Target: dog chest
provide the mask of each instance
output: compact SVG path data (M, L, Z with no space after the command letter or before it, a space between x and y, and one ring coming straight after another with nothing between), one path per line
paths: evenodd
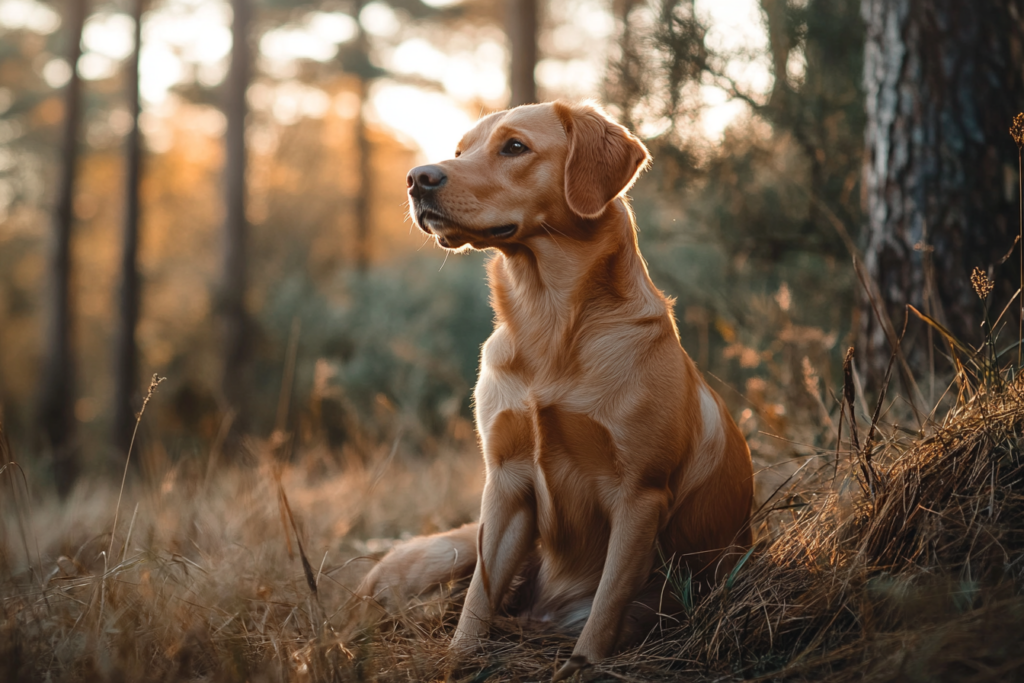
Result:
M534 406L558 406L567 411L588 416L606 425L618 425L633 411L642 397L643 385L636 380L644 374L642 359L651 357L650 348L657 335L650 328L630 325L612 328L602 335L577 339L557 352L531 353L516 347L507 329L500 325L483 347L478 381L474 392L477 428L485 441L495 418L504 410L531 412Z

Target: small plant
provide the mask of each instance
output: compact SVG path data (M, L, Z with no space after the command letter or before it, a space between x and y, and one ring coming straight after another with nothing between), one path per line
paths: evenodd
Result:
M693 577L690 569L683 564L676 561L675 557L666 559L659 546L658 552L662 567L661 571L664 576L664 584L670 591L672 596L682 607L685 614L689 616L693 613L694 605L694 590Z
M126 458L122 480L115 510L107 556L108 561L112 554L119 511L128 471L132 452L140 423L143 415L147 406L157 388L166 378L154 373L140 409L136 416L136 422L132 434ZM128 539L126 538L125 544L127 545Z

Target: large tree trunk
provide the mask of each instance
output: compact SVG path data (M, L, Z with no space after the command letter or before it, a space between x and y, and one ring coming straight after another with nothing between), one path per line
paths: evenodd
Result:
M882 307L897 331L901 329L907 303L935 316L966 342L979 343L982 308L968 280L973 267L994 268L997 286L993 304L1000 310L1017 287L1016 258L999 267L1018 231L1016 180L1017 150L1007 131L1014 114L1024 106L1022 5L1021 0L862 0L862 13L867 25L865 57L867 241L865 260L867 274L875 281ZM862 306L859 355L877 382L888 360L892 335L874 314L870 300ZM903 347L912 369L926 372L931 362L923 323L912 320Z
M141 143L139 125L140 106L139 95L139 60L141 41L141 23L144 0L135 0L133 4L133 17L135 21L135 49L128 62L125 77L128 103L133 122L125 143L126 161L124 195L125 202L123 221L120 302L115 361L115 406L113 442L120 456L127 455L131 443L135 420L133 401L137 378L137 349L135 340L139 303L139 279L137 265L139 210L139 189L141 174Z
M78 133L81 115L81 83L77 68L81 50L81 37L86 11L86 0L69 0L65 17L67 28L67 60L71 70L71 77L65 88L64 107L64 125L60 175L53 217L53 231L49 267L49 284L48 323L46 333L46 349L38 414L39 428L52 451L55 482L59 494L63 497L67 495L77 477L79 469L75 437L74 396L74 370L71 351L70 290L71 257L70 250L76 165L78 158Z
M534 72L537 64L538 0L509 0L508 13L508 35L511 48L511 67L510 78L511 94L510 107L537 102L537 96Z
M246 92L250 81L250 58L248 41L251 10L251 0L232 0L233 18L232 32L233 38L230 67L226 82L226 155L224 184L226 213L223 234L223 252L222 279L219 304L222 327L223 374L221 380L221 394L225 410L244 418L244 372L247 356L247 317L245 307L246 279L246 245L247 223L245 208L246 192L246 163L245 124L247 112ZM235 426L244 426L244 419L235 419Z

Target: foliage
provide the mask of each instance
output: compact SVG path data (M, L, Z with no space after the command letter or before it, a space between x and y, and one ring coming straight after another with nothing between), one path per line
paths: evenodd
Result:
M769 51L775 53L773 90L764 95L747 91L729 75L731 60L752 60L758 56L709 46L706 38L710 27L691 2L681 1L660 4L626 3L618 56L612 61L606 93L613 110L639 128L663 131L646 141L656 158L652 169L633 190L641 244L655 283L677 298L681 337L702 369L723 380L722 393L740 415L755 451L770 462L808 451L757 435L761 430L809 445L824 445L833 431L828 420L799 420L801 434L791 434L785 410L822 416L834 405L827 389L835 385L842 350L853 341L856 281L851 262L858 251L864 112L860 86L863 38L856 0L811 0L805 3L762 3L770 32ZM749 114L727 128L719 145L712 147L691 132L702 115L701 87L716 85L748 105ZM785 8L780 17L770 14L773 5Z
M337 285L319 292L302 273L295 273L273 287L263 315L263 329L285 338L294 320L298 322L301 362L295 392L301 396L313 393L316 369L329 374L354 424L371 425L375 422L374 406L383 401L406 417L402 424L423 436L441 435L452 418L468 418L471 381L475 377L480 346L492 330L491 315L482 268L483 254L449 259L439 270L438 264L419 259L399 266L376 268L365 277L339 276ZM277 384L281 359L272 358L265 364L266 382Z

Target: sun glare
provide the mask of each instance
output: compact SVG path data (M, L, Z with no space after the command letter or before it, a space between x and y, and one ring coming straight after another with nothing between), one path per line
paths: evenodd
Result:
M85 49L115 60L121 60L129 56L133 49L134 20L126 14L118 13L105 13L92 15L84 24L82 36L82 43Z
M773 81L768 54L767 36L759 4L756 0L696 0L695 6L698 16L706 19L709 29L705 38L706 45L713 51L731 56L722 67L726 76L733 80L737 86L754 97L762 97L770 91ZM726 128L738 118L751 112L749 106L740 100L732 98L729 93L717 85L706 84L700 89L706 107L700 119L701 132L710 140L720 140Z
M47 5L33 0L1 0L0 5L0 27L12 30L26 29L41 34L49 34L60 28L60 15Z
M381 79L372 90L368 113L414 142L428 159L448 158L461 135L473 124L472 109L501 107L508 97L508 50L503 37L468 28L461 35L434 36L382 1L366 3L357 19L340 11L315 11L264 32L258 45L261 68L281 85L254 96L284 125L305 117L322 117L331 106L330 96L322 90L292 80L301 59L327 63L337 57L341 45L356 38L360 28L383 43L372 58L398 76L398 80ZM225 0L169 0L146 13L143 20L143 48L141 58L141 95L150 107L167 101L171 89L193 78L208 88L218 86L226 75L231 44L231 8ZM546 97L599 97L609 42L615 35L615 21L605 4L594 0L571 0L549 7L549 21L554 24L540 45L545 56L536 67L537 84ZM756 98L768 93L772 80L763 21L757 0L696 0L697 13L710 23L706 41L714 51L733 55L722 67L727 76ZM132 51L133 20L125 13L108 11L92 15L85 24L79 73L88 80L112 78ZM706 138L718 140L727 126L750 109L713 82L700 88L706 107L699 124ZM38 0L0 0L0 26L12 29L27 28L44 34L59 27L60 15ZM63 86L70 72L66 63L55 57L41 71L51 87ZM428 0L429 6L448 7L461 0ZM399 82L410 75L434 86ZM804 65L794 58L794 77Z
M443 94L409 86L383 82L373 88L371 95L374 112L380 121L410 137L419 146L427 160L432 162L451 158L461 137L474 124L474 120L466 113L465 109ZM422 112L431 112L428 117Z

